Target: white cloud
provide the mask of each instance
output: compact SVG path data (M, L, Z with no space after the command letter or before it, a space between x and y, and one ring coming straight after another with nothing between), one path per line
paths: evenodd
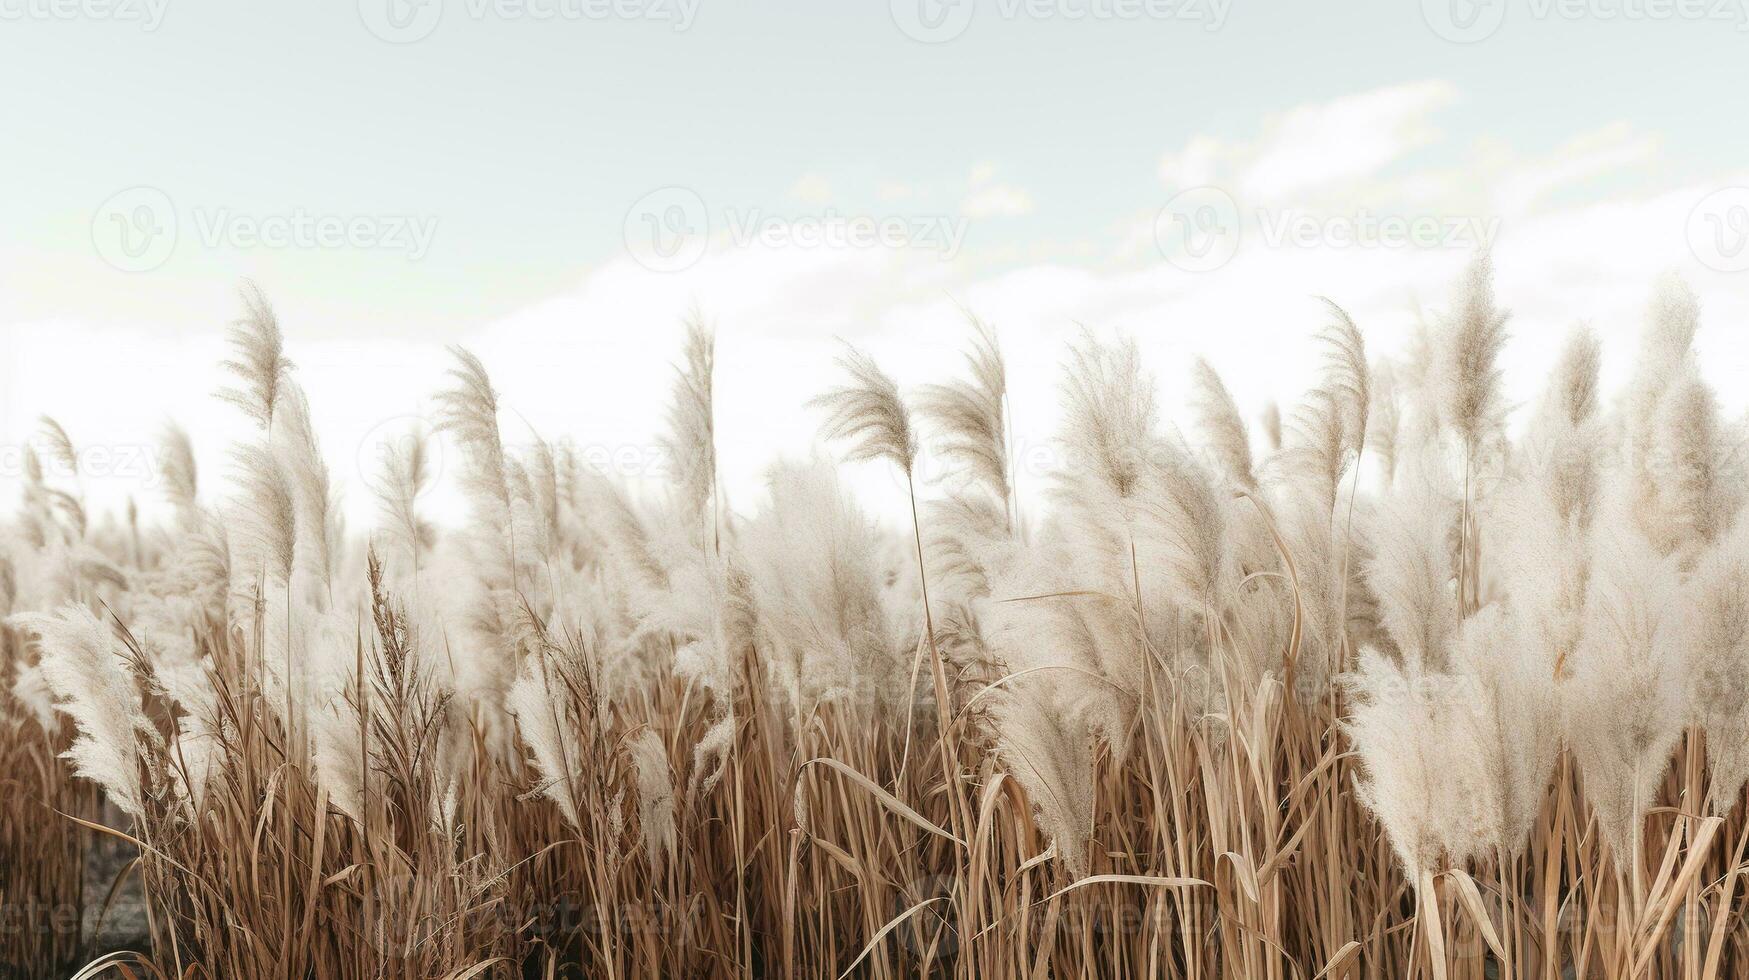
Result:
M966 217L977 218L1000 216L1017 216L1029 213L1033 210L1033 200L1025 191L1007 185L993 184L975 191L962 202L960 210Z
M1581 135L1564 143L1542 158L1528 161L1508 160L1499 165L1499 180L1493 196L1501 209L1513 211L1526 210L1540 203L1551 192L1585 182L1591 178L1654 162L1661 147L1656 136L1636 132L1625 123L1616 123L1599 130Z
M1456 89L1442 81L1424 81L1360 93L1325 102L1300 106L1264 120L1259 135L1253 140L1230 142L1206 135L1193 136L1180 151L1167 154L1161 165L1161 178L1172 190L1217 183L1247 201L1265 203L1366 179L1439 136L1428 117L1456 99Z

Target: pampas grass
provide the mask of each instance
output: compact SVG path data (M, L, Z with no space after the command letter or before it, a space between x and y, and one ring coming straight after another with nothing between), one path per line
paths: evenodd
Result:
M217 394L219 398L234 405L264 430L269 430L280 399L280 392L294 364L285 356L283 336L277 318L263 293L254 283L246 283L240 292L245 314L233 324L228 338L235 351L235 356L222 365L239 379L240 386L222 388Z
M837 361L848 377L848 383L830 390L814 399L812 405L826 413L821 433L829 439L841 440L849 444L845 457L848 461L886 460L908 474L913 470L917 449L917 443L908 408L902 400L896 383L867 355L853 348L847 348Z
M716 455L714 432L714 337L696 313L688 321L683 353L685 365L677 370L668 416L670 434L664 444L674 472L674 481L684 512L697 521L708 515L713 523L711 535L713 546L720 545L715 514Z
M1189 426L1170 424L1136 342L1083 332L1063 356L1062 466L1047 474L1048 504L1021 513L1004 353L995 330L973 316L960 369L905 390L866 354L845 350L842 381L814 400L824 443L905 477L909 527L876 520L825 456L777 463L760 498L730 502L718 480L715 334L688 317L667 402L667 492L644 493L592 468L564 438L507 438L487 365L458 348L433 421L388 445L371 480L379 520L352 536L279 320L259 290L246 286L221 393L258 430L232 451L234 480L210 487L182 430L165 433L162 525L87 516L76 443L52 422L21 456L24 498L0 542L0 907L101 912L109 897L82 888L84 853L97 834L137 850L114 891L139 890L150 933L132 950L87 949L83 929L0 929L0 960L20 974L180 978L587 976L1722 978L1749 968L1738 933L1747 854L1749 559L1739 442L1693 357L1700 307L1678 282L1656 286L1645 343L1625 391L1604 390L1596 335L1575 329L1535 404L1513 417L1502 389L1507 323L1484 255L1464 273L1451 304L1392 358L1334 301L1308 313L1323 355L1312 389L1266 407L1242 405L1206 361L1164 386L1190 402ZM458 480L467 524L446 529L421 508L437 479ZM438 439L462 466L438 474Z
M142 774L141 739L155 733L145 716L136 679L128 669L121 648L110 629L85 607L69 606L55 615L19 614L9 624L37 636L41 645L40 669L43 680L56 699L56 708L70 718L79 732L65 756L74 763L74 774L93 780L125 812L137 818L144 816L149 784Z
M1614 528L1596 543L1596 567L1587 599L1588 623L1574 665L1573 689L1569 698L1567 733L1605 838L1621 862L1638 873L1643 816L1687 718L1686 701L1691 650L1680 578L1672 560L1659 558L1649 542L1632 530Z
M1703 555L1693 576L1693 651L1691 681L1695 720L1706 733L1710 778L1708 801L1713 813L1728 814L1735 806L1749 777L1749 521L1739 521L1728 537L1719 541Z
M1196 395L1195 406L1199 427L1209 444L1227 479L1242 489L1251 490L1256 488L1255 466L1247 428L1236 404L1216 371L1206 360L1198 358L1193 365L1193 384Z
M384 450L381 470L376 488L380 517L380 532L388 544L389 553L398 558L413 581L417 580L421 562L436 540L436 529L418 511L418 499L430 487L432 476L427 433L414 427L405 436L388 442Z
M1009 436L1006 423L1007 373L993 328L973 317L971 321L974 333L971 347L964 356L971 378L926 386L919 392L919 410L942 433L938 452L971 480L977 482L993 497L1002 501L1011 521L1012 476L1009 459Z

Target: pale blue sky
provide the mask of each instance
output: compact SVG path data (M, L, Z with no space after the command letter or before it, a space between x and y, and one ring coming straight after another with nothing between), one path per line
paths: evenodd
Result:
M803 174L822 175L848 204L873 200L882 181L934 188L951 204L978 163L1030 193L1033 213L974 226L966 244L973 254L1109 235L1112 224L1160 196L1158 158L1196 133L1242 139L1269 113L1403 81L1443 78L1462 95L1439 115L1448 157L1490 138L1535 154L1577 133L1621 120L1662 134L1666 170L1700 174L1741 157L1740 99L1749 84L1749 38L1734 22L1537 19L1531 6L1514 2L1501 29L1480 44L1456 45L1434 35L1415 2L1233 3L1219 31L1190 21L1005 18L992 0L951 43L921 44L900 33L887 3L701 1L689 30L658 21L471 18L465 0L449 0L436 30L417 44L389 45L367 32L357 3L167 2L160 27L87 19L0 19L0 186L0 316L115 314L138 302L193 313L205 305L189 295L225 264L184 244L151 285L93 263L90 212L116 190L141 184L162 188L179 207L435 216L440 224L428 258L289 252L256 260L246 271L316 287L324 317L306 329L459 330L556 292L618 252L624 210L649 189L674 183L694 188L714 207L783 209L786 193ZM49 0L0 0L14 14Z

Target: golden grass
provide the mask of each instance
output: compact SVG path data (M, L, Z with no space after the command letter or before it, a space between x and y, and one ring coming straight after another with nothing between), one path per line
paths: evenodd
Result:
M1140 722L1139 741L1126 765L1099 762L1093 875L1072 882L1049 860L1024 794L983 747L965 740L955 747L973 817L967 837L953 836L951 792L931 765L914 763L894 792L898 741L826 711L791 751L774 744L749 703L723 780L680 807L678 853L660 873L640 861L635 827L570 832L548 801L518 798L531 781L520 767L480 763L462 792L465 834L453 848L399 819L409 804L381 788L364 829L324 808L321 788L283 757L273 725L249 723L251 692L238 692L239 746L202 824L164 840L141 839L146 893L154 911L154 950L125 960L141 976L452 977L486 964L486 974L602 976L1038 976L1403 976L1527 976L1735 976L1749 961L1737 900L1749 822L1702 817L1677 806L1699 778L1692 742L1669 774L1649 821L1644 890L1626 891L1598 840L1570 766L1564 763L1525 855L1508 863L1445 871L1432 881L1433 901L1419 908L1383 837L1350 793L1354 770L1326 703L1289 706L1273 683L1234 698L1227 708L1240 723L1221 747L1169 703ZM658 724L672 758L681 759L707 725L676 684L617 716L591 745L601 767L581 792L599 815L620 772L607 743L639 725ZM28 829L30 861L6 864L17 893L43 901L77 860L74 828L18 793L8 830ZM36 976L70 964L77 932L8 931L6 961Z

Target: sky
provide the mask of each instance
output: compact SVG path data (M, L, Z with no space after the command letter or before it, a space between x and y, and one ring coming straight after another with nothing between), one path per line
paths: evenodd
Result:
M1466 261L1488 247L1514 335L1504 362L1509 395L1529 402L1570 326L1584 320L1605 336L1607 384L1625 376L1647 294L1661 273L1682 274L1703 298L1702 365L1736 412L1749 374L1749 147L1739 121L1749 75L1749 0L1469 0L1268 4L1238 0L766 0L376 0L242 4L187 0L0 0L0 497L11 499L40 414L56 417L82 451L82 486L95 509L157 498L157 435L171 418L194 434L209 495L225 492L226 445L247 430L213 393L241 280L254 279L274 301L350 516L368 524L379 445L427 419L456 343L481 356L502 394L507 442L571 435L595 462L649 487L663 478L657 440L685 316L696 309L718 331L718 434L724 484L737 508L756 506L762 472L779 455L812 452L818 419L803 403L836 381L832 360L844 342L866 349L907 387L956 372L967 309L997 326L1010 364L1023 493L1050 469L1063 348L1083 330L1136 338L1170 416L1181 417L1190 358L1207 357L1251 416L1274 398L1288 408L1314 375L1322 295L1350 310L1377 352L1399 350L1418 317L1439 310ZM854 470L859 492L879 512L899 485L875 466ZM429 500L440 518L459 506L445 487Z

